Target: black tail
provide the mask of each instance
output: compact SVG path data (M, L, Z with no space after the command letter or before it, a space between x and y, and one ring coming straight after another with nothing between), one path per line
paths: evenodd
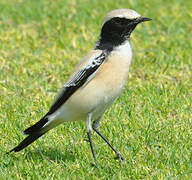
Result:
M42 119L32 126L28 128L24 131L24 134L30 135L24 139L20 144L8 152L13 152L11 151L17 152L23 149L32 143L37 139L47 132L48 131L44 131L43 133L43 127L48 121L48 119L45 115Z
M28 128L24 131L24 134L30 134L28 135L33 134L36 132L39 132L42 127L48 122L48 118L45 116L35 124L32 126Z
M32 134L27 137L17 146L8 152L13 152L11 151L17 152L23 149L27 146L29 145L44 134L45 133L36 133Z

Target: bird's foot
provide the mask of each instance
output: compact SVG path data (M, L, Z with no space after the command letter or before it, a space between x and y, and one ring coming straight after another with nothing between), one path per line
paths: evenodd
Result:
M91 167L98 168L99 167L97 163L97 162L93 163L90 163Z
M115 159L118 160L123 161L125 159L120 155L122 154L116 153L116 155Z
M90 163L91 167L95 167L97 165L94 163Z

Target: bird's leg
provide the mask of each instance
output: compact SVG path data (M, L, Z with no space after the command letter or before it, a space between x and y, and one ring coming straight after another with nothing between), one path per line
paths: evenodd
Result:
M124 160L124 159L119 152L118 153L116 149L114 149L114 148L102 134L97 130L98 124L96 121L93 123L93 130L104 140L115 153L116 155L115 159L120 159L121 161Z
M96 163L96 159L94 149L93 150L93 145L91 137L91 132L92 128L91 123L92 114L90 113L89 113L86 120L86 127L88 138L89 140L92 153L95 163Z

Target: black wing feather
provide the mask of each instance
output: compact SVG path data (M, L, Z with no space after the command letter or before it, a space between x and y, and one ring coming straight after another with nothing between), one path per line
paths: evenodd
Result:
M25 134L29 134L30 135L34 133L39 133L44 125L48 122L48 120L47 115L49 115L55 112L58 108L62 106L62 104L66 102L69 97L80 87L86 82L90 75L94 73L103 62L106 56L106 52L102 52L99 56L94 59L93 60L92 62L85 67L83 68L71 78L68 82L66 82L60 93L53 104L48 112L43 118L32 126L28 128L24 131Z
M94 59L91 64L86 67L82 69L76 74L75 74L73 78L65 84L62 91L59 96L53 104L50 109L46 115L49 115L53 113L64 104L71 95L80 87L86 82L90 75L94 73L99 67L103 62L106 57L106 53L104 52L102 52L99 56Z
M106 58L106 53L104 52L102 52L99 56L95 58L92 62L85 67L81 69L78 73L74 75L74 77L67 82L64 86L61 92L51 107L48 113L38 122L24 131L24 133L30 135L24 139L18 146L9 151L10 152L14 151L17 152L23 149L27 146L29 145L44 134L46 132L41 132L42 127L48 122L47 114L48 115L49 115L55 112L58 108L62 106L63 103L80 87L85 83L90 76L91 75L96 71Z

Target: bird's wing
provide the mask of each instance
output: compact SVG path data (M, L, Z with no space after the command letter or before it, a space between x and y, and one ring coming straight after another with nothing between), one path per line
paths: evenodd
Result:
M84 85L93 78L96 72L99 67L103 62L105 59L107 55L108 54L104 51L101 51L99 54L95 55L92 56L85 65L81 67L79 71L78 71L74 74L72 76L64 85L59 94L56 98L50 109L46 115L49 115L53 113L64 104L71 95L79 88Z

